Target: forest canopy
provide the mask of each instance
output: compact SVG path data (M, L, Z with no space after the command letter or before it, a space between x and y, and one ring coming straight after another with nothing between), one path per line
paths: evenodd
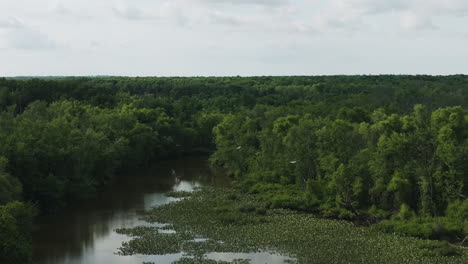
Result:
M328 217L365 220L374 223L380 230L427 238L463 239L468 233L468 76L326 76L254 77L130 78L126 77L17 79L0 78L0 222L0 248L7 250L0 255L0 262L15 260L30 261L30 226L37 207L41 213L54 213L70 201L90 198L116 176L133 168L147 166L157 159L199 153L211 153L212 164L224 167L227 173L236 178L244 191L255 194L273 207L288 208L312 212Z

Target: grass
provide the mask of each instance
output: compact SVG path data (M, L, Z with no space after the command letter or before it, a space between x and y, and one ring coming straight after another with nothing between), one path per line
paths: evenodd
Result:
M173 234L160 233L157 227L140 227L117 230L133 237L130 241L122 245L119 252L124 255L141 254L164 254L184 252L188 255L176 263L223 263L205 259L205 254L212 252L265 252L277 253L294 257L298 263L422 263L426 264L437 263L468 263L468 250L441 242L424 240L383 233L371 228L357 227L350 222L316 218L311 215L283 209L267 209L266 205L251 195L244 194L234 189L203 188L189 195L184 192L185 199L155 208L145 213L143 219L149 222L167 223L177 232ZM237 260L232 263L248 263L247 260ZM208 239L199 241L193 239L201 237Z

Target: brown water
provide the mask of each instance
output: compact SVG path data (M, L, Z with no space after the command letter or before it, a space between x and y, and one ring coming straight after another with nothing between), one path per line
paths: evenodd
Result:
M96 199L71 205L57 215L43 217L37 220L38 230L33 234L34 256L34 264L86 264L99 263L122 264L141 264L142 262L169 263L180 258L184 254L122 256L115 254L123 242L130 239L126 236L115 233L115 229L149 224L138 219L138 213L136 212L176 200L165 196L167 192L177 190L190 191L199 186L227 186L228 180L222 173L211 170L204 156L195 158L186 158L159 162L147 170L123 177L102 191ZM265 252L266 253L247 253L243 254L225 253L212 253L207 256L213 259L230 261L236 258L244 258L251 259L253 263L280 263L289 258Z

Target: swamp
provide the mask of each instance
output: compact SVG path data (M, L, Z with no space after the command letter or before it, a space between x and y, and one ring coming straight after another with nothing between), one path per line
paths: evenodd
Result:
M290 257L274 263L433 263L466 263L468 259L468 249L452 246L445 242L429 241L382 233L371 228L358 227L349 222L317 218L312 215L283 209L270 209L262 202L253 196L243 194L233 188L224 188L202 187L191 193L179 192L167 194L173 197L178 197L179 200L156 207L143 214L142 219L150 223L165 223L164 227L148 227L142 226L116 230L133 238L119 249L119 254L125 255L140 254L149 254L158 255L184 252L187 258L175 263L218 263L208 258L214 252L268 252ZM252 262L248 259L238 259L232 263L263 263L261 262Z

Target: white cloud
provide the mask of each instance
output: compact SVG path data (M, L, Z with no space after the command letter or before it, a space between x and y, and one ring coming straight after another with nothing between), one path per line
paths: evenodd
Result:
M239 26L246 23L246 21L241 18L235 16L229 15L225 13L217 11L212 11L206 13L207 22L213 24L218 25Z
M413 30L438 29L437 28L434 24L430 15L408 11L406 12L401 13L400 18L400 24L403 28Z
M289 4L290 1L286 0L195 0L201 3L218 4L242 5L250 5L269 6L277 6Z
M13 17L9 17L5 19L0 19L0 28L18 28L23 26L23 22L22 22L18 19Z
M11 49L32 50L42 50L53 49L59 46L53 41L45 34L37 30L26 27L18 29L12 30L5 34L4 44L5 48Z
M47 7L47 12L51 19L55 19L58 21L64 21L74 20L78 21L89 20L94 19L94 14L97 10L97 6L93 6L93 5L85 2L88 0L83 0L79 1L83 4L78 4L77 5L78 1L68 0L60 0L55 2L51 2Z
M425 9L430 11L435 14L448 15L453 15L464 16L468 14L468 1L464 0L425 0L427 1L419 0L414 0L416 3L414 7L415 9L418 7L423 10Z
M334 5L338 8L343 10L354 11L358 11L362 14L374 14L391 12L395 10L400 10L408 8L409 4L410 4L411 0L334 0Z
M62 15L66 15L71 13L69 9L65 7L65 5L61 2L57 2L51 6L50 10L53 14L54 13Z
M145 15L144 15L142 10L134 6L131 6L119 5L113 8L114 11L117 15L126 19L135 20L139 20L145 19L149 18Z
M175 1L166 1L162 4L157 7L157 10L159 17L165 20L178 26L188 26L193 25L199 21L200 14L200 10L195 8L196 9L191 9L191 7L188 7L183 4L183 1L173 0Z
M183 0L175 0L171 1L167 1L149 4L142 6L138 6L137 3L129 1L122 1L111 8L118 17L128 20L140 21L149 20L159 20L159 22L168 22L179 26L183 26L187 25L189 21L192 23L198 22L197 17L197 10L190 10L191 7L186 7Z

